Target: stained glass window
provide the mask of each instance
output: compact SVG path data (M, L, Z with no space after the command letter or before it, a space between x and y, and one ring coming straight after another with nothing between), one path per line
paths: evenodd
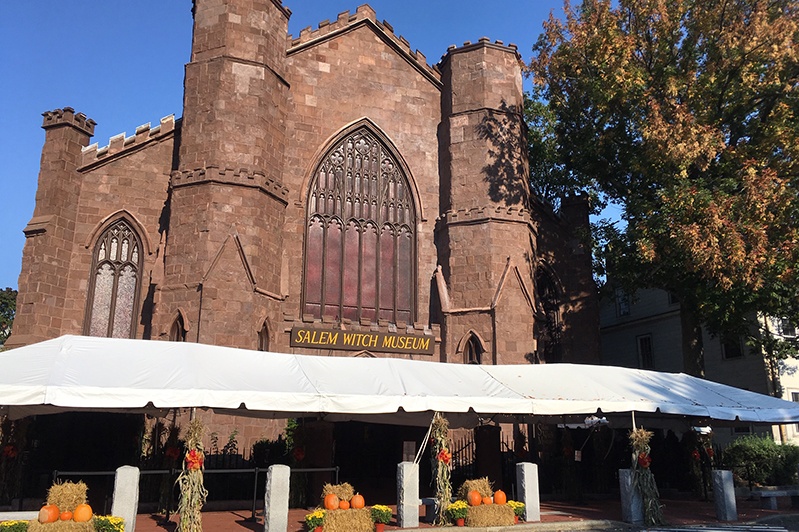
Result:
M374 133L363 127L346 136L330 149L316 170L310 186L307 211L303 312L320 319L324 315L355 320L361 319L412 322L415 315L415 283L416 215L407 179L395 157Z
M93 336L124 338L134 337L139 293L141 288L140 239L126 220L119 220L110 226L100 237L95 246L93 259L92 278L89 290L88 307L89 313L85 329L86 334Z

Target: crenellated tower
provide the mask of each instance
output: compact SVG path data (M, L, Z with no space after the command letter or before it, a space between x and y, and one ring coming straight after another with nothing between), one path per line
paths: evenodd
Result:
M192 54L185 73L184 110L177 170L172 174L170 216L165 259L165 274L156 311L160 337L169 336L176 319L180 319L186 341L253 348L258 325L254 322L279 311L281 298L282 229L288 192L281 182L288 86L285 74L288 11L279 0L258 0L250 2L230 2L223 0L195 0ZM241 320L243 310L250 320Z
M79 200L83 180L77 170L81 163L81 152L94 134L95 121L69 107L43 113L44 142L33 216L24 230L26 240L23 252L21 275L18 282L19 296L13 334L5 344L8 349L56 337L67 332L64 316ZM71 332L80 333L79 329Z
M526 355L534 350L533 329L534 311L532 269L535 259L534 229L529 210L528 164L524 134L521 62L515 46L482 38L478 42L450 48L440 64L444 86L442 93L442 126L440 214L436 237L441 267L438 277L444 315L444 350L456 361L470 362L462 340L473 331L482 363L522 363Z

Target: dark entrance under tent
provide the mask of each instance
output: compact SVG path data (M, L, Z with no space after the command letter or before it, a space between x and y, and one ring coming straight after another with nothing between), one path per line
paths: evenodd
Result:
M360 422L343 422L334 424L333 435L334 441L333 448L334 463L340 467L340 482L348 482L369 501L389 501L396 504L396 486L397 464L403 461L412 461L423 442L427 429L423 427L412 427ZM420 466L420 497L429 496L432 492L430 485L431 476L429 464L429 451L422 456Z

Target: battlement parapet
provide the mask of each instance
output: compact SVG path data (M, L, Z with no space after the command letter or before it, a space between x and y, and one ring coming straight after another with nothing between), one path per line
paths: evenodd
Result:
M469 41L465 41L462 46L451 45L447 48L447 52L441 57L440 61L436 64L436 68L441 69L443 64L454 54L459 53L466 53L481 48L487 47L511 53L513 53L520 62L522 61L521 55L518 51L518 45L511 43L505 45L502 40L496 40L493 42L487 37L481 37L476 44Z
M94 143L82 149L82 161L81 166L85 166L109 159L113 156L140 147L149 142L161 139L174 132L176 125L174 115L170 115L161 119L159 125L152 128L150 122L136 127L134 135L127 137L124 132L111 137L108 145L102 147L98 147L98 143Z
M237 169L230 167L223 168L215 165L208 166L192 170L174 171L171 175L170 185L173 189L181 187L206 183L217 183L257 188L286 203L288 202L289 189L280 182L267 176L261 171L251 171L245 168Z
M425 55L418 50L413 50L405 36L395 34L393 26L385 20L381 22L377 20L375 11L369 5L365 4L358 7L354 14L349 11L340 12L335 21L325 20L319 23L317 28L306 27L300 31L299 37L295 38L290 35L288 39L289 53L293 52L311 45L333 34L340 33L356 25L363 23L370 23L376 28L414 63L421 69L436 80L440 80L440 71L434 66L429 65Z
M489 221L498 221L520 223L530 223L531 219L531 215L529 209L511 206L507 207L501 206L481 206L468 209L449 210L443 213L437 218L437 222L449 225L454 224L475 223Z
M65 108L49 111L42 113L43 119L42 128L47 129L62 125L70 125L82 131L88 135L93 137L96 122L82 113L75 113L74 109L70 107L63 107Z

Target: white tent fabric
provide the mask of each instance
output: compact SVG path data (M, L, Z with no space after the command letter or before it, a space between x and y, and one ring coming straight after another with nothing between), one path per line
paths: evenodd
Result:
M541 417L637 412L671 416L763 423L799 423L799 404L684 375L605 366L564 364L496 366L453 364L390 358L332 357L263 352L200 344L71 336L63 337L0 353L0 407L13 417L62 411L93 410L129 412L191 407L210 408L220 412L267 417L293 417L317 414L331 420L356 419L426 425L435 410L461 420L453 426L470 424L465 420L495 416L499 419L532 420Z

